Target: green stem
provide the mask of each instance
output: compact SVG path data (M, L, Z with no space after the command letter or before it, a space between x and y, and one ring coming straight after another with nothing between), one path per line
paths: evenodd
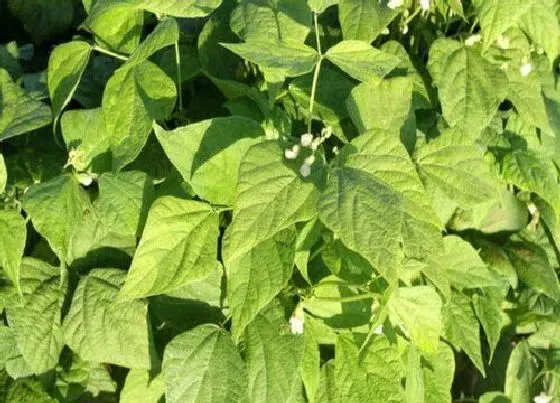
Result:
M176 66L177 78L177 87L179 102L179 109L182 110L183 108L183 104L182 87L181 82L182 84L181 62L180 57L180 52L179 45L178 41L175 41L174 47L175 47Z
M118 60L128 61L128 57L111 51L105 49L95 45L91 48L94 50L100 53L106 54L115 58L120 59Z
M421 9L419 6L408 18L404 21L403 26L408 24L416 15L418 15L421 10Z
M321 49L320 37L318 27L317 14L313 12L314 26L316 37L316 41L317 51L319 55L319 59L315 67L312 84L310 100L309 115L307 127L307 133L311 133L311 129L313 117L314 104L314 100L316 92L316 88L320 70L321 68L322 57L323 57Z

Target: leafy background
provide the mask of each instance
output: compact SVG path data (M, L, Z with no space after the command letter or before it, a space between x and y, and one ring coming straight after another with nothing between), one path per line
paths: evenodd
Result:
M560 401L559 249L560 245L560 99L558 58L560 51L560 4L555 0L222 0L6 0L0 4L0 297L0 399L9 402L91 401L166 402L531 402Z

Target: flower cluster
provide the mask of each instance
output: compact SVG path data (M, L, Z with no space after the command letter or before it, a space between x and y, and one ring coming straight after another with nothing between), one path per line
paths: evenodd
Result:
M312 152L306 157L305 156L303 163L300 168L300 174L304 177L311 175L311 168L315 161L315 153L319 146L328 138L332 135L332 129L329 127L323 129L320 136L315 137L310 133L303 134L300 138L300 143L292 146L292 148L288 148L283 151L286 159L294 160L298 158L302 149L308 149Z

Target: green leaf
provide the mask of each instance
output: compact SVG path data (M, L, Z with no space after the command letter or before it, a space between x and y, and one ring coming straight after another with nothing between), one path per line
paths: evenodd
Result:
M25 220L18 212L11 210L0 210L0 243L3 247L0 250L0 266L19 291L20 285L20 265L26 242L27 233Z
M123 3L116 1L96 1L89 13L88 18L81 24L85 29L95 35L96 41L105 47L116 52L131 53L139 44L143 28L144 19L144 15L143 11L129 6Z
M428 67L439 93L444 118L450 126L459 128L468 137L472 139L477 138L497 112L498 107L506 96L507 86L506 76L500 68L486 60L477 52L476 47L465 46L456 41L445 39L439 39L431 46Z
M53 38L54 36L64 32L71 26L74 16L74 2L71 0L55 0L47 2L40 0L8 0L6 4L11 13L23 23L25 30L31 34L33 41L39 45Z
M509 78L508 99L512 102L520 116L523 120L532 125L546 131L550 131L549 119L546 108L545 100L542 93L541 85L533 74L526 77L521 77L520 73L514 72L517 74L511 74Z
M225 43L221 45L250 62L257 64L263 71L266 75L288 77L296 77L311 72L320 58L315 50L299 42L291 40L277 41L251 38L244 43L237 44Z
M441 224L432 209L430 203L409 156L396 135L381 131L373 131L360 136L342 150L339 159L340 166L334 169L318 206L320 219L330 229L338 235L345 246L366 258L372 266L390 281L395 281L399 271L399 267L405 258L418 259L428 263L426 275L441 289L447 292L448 286L443 269L440 265L443 247L440 231Z
M500 186L496 173L492 171L489 164L484 160L484 149L463 138L456 130L448 130L438 137L416 150L414 158L420 179L429 193L440 218L444 221L448 220L457 207L465 209L499 198L498 190Z
M151 295L162 294L184 286L190 281L203 278L213 270L215 265L218 234L218 215L209 205L199 202L178 199L170 196L166 196L156 200L149 212L145 230L128 273L127 279L119 295L119 300L126 301ZM165 241L165 247L161 246Z
M324 12L328 7L335 5L339 3L339 0L308 0L308 3L310 7L315 13L320 14Z
M430 353L436 351L443 328L442 319L442 300L433 288L426 286L397 288L391 296L387 305L389 318L392 324L401 328L414 344L420 348L423 352Z
M437 349L434 353L423 356L429 364L422 367L425 390L425 403L435 403L451 401L451 392L455 371L455 361L453 351L447 344L440 342Z
M164 119L172 112L175 103L176 93L175 84L164 72L151 62L145 61L130 65L126 65L117 70L107 83L103 97L102 108L113 155L113 170L117 171L135 159L143 148L152 129L152 121Z
M90 171L96 173L101 173L111 169L112 162L110 153L111 141L108 135L103 114L101 108L83 109L66 111L62 116L61 121L61 128L63 137L69 153L69 159L68 163L75 167L79 172Z
M156 14L187 18L198 18L207 16L220 6L222 0L117 0L130 5Z
M50 247L62 261L67 260L73 234L77 231L76 223L80 222L84 213L91 209L91 205L80 185L74 176L66 174L58 176L47 182L31 186L23 197L23 208L30 217L34 227L49 243Z
M18 349L17 344L15 338L13 329L3 324L0 327L0 371L4 371L5 368L8 362L16 356L21 354Z
M176 402L240 402L246 398L247 370L228 333L214 325L202 325L190 331L177 336L166 346L163 361L163 375L165 380L166 400L171 403Z
M302 336L287 334L287 322L284 318L283 309L276 303L272 303L256 317L254 321L247 326L244 336L245 344L245 360L247 364L249 387L248 385L249 401L256 403L278 403L291 401L301 384L299 380L299 368L303 357L304 341Z
M290 228L297 222L310 220L316 214L315 207L318 197L318 190L315 184L309 181L304 181L299 173L299 166L295 163L283 160L283 151L274 140L251 146L240 162L236 200L234 205L232 222L226 233L224 252L224 262L227 270L229 262L241 257L256 245L271 238L283 229Z
M305 344L300 371L303 383L305 387L305 392L310 402L315 402L320 380L320 372L321 360L319 346L315 333L318 331L317 327L312 325L309 327L310 321L307 321L304 326L304 344Z
M405 396L402 384L402 379L405 375L405 370L401 357L401 353L395 344L391 344L388 338L383 335L373 336L367 344L363 345L361 350L358 355L358 361L360 368L366 371L369 391L369 401L382 403L389 402L403 402Z
M506 379L504 393L511 399L511 403L520 403L530 401L532 397L532 385L535 374L532 357L527 342L523 340L518 343L511 354L507 367Z
M560 52L560 44L558 40L560 36L560 20L556 12L558 3L553 0L533 0L528 2L531 5L527 12L521 18L520 26L525 31L532 41L542 47L547 54L549 60L552 66Z
M317 396L315 402L333 403L337 402L338 394L336 383L335 364L333 360L329 360L321 367L321 371L319 384Z
M48 85L55 125L62 110L70 101L79 83L88 63L91 50L91 45L86 42L80 41L71 41L57 46L50 55L48 67Z
M142 301L129 301L125 303L119 303L115 301L120 288L125 281L126 271L114 269L94 269L86 276L81 279L75 291L69 311L63 322L64 340L67 345L84 359L89 361L109 363L135 369L150 369L153 364L154 355L152 341L150 323L147 314L147 303Z
M547 257L546 251L535 244L531 244L526 242L521 243L515 242L510 242L504 250L511 263L516 270L520 280L527 285L535 290L544 294L557 301L560 299L560 286L559 281L554 269L551 266Z
M214 204L232 205L235 199L239 167L243 156L250 147L263 139L264 131L255 121L240 117L228 117L211 119L178 128L172 131L166 131L159 126L155 126L155 134L170 160L182 175L185 181L191 184L196 194Z
M536 151L528 150L516 150L504 156L501 167L501 174L504 180L508 183L513 184L523 190L536 193L551 205L557 215L560 215L560 191L558 185L556 167L552 161Z
M299 42L303 42L309 33L312 20L311 10L305 1L297 1L275 0L270 1L262 0L241 0L231 14L230 24L232 31L236 33L239 37L245 40L253 39L262 40L293 40Z
M180 33L179 28L175 19L169 17L161 20L150 34L146 38L135 50L131 55L128 61L129 64L137 63L148 59L148 58L159 50L172 45L176 42L178 42Z
M238 340L246 326L255 318L259 311L265 307L280 291L286 284L291 277L294 263L296 235L294 229L286 229L259 243L255 244L246 252L233 258L228 257L226 265L228 284L228 298L230 307L232 311L232 332L234 340Z
M90 253L99 250L103 254L102 248L117 248L133 254L137 244L137 239L142 233L149 207L154 197L154 190L150 179L145 173L136 171L126 171L117 175L110 173L102 174L98 180L99 195L93 204L93 208L89 214L85 215L72 239L72 250L69 258L73 261L86 256Z
M517 0L483 0L478 11L478 16L483 38L483 47L486 52L490 47L500 36L511 27L515 26L520 17L528 11L533 1Z
M399 11L391 9L376 1L364 0L340 0L339 9L339 19L342 30L343 36L345 40L360 40L370 43L374 41L377 37L391 22L399 13Z
M490 347L490 360L491 360L499 340L504 320L503 320L501 307L503 296L499 289L493 288L487 288L483 290L483 294L474 294L472 297L472 301L475 312L482 326L487 337L488 343Z
M456 236L453 235L444 237L444 242L446 265L450 284L458 290L498 286L502 285L502 279L488 268L474 248L467 242Z
M64 345L61 323L61 310L64 299L64 289L60 287L59 269L36 259L25 258L21 265L21 288L23 295L23 302L19 303L15 302L7 308L7 316L9 325L13 329L18 348L29 367L34 373L39 374L54 368Z
M361 84L353 89L350 96L346 102L349 114L354 124L360 133L372 129L380 129L385 131L398 132L405 123L410 111L412 97L413 81L412 77L395 77L382 80L376 85ZM386 102L390 98L393 102Z
M12 80L8 72L0 67L0 141L29 132L47 125L51 122L51 111L49 107L41 102L32 99L16 84Z
M457 349L465 352L469 357L479 371L484 375L485 373L481 350L479 323L473 309L470 298L457 292L452 292L451 299L447 301L444 310L445 338Z
M158 403L164 395L165 388L163 375L151 376L148 370L131 369L128 374L125 381L124 386L121 392L119 401L122 403L135 403L141 401L145 403Z
M366 42L354 40L346 40L339 43L329 49L325 54L326 58L348 74L353 78L368 84L374 85L379 85L383 78L400 63L400 59L390 54L374 48Z

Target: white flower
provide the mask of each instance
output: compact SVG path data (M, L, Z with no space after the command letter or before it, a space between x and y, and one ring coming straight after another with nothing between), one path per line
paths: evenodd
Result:
M534 215L536 213L537 209L536 205L534 203L530 203L529 205L528 203L528 209L531 215Z
M305 164L311 166L315 161L315 157L313 154L304 159Z
M426 11L427 10L430 8L430 0L419 0L420 7L424 10Z
M338 155L339 152L339 148L337 146L333 146L332 151L334 155Z
M289 320L292 335L293 334L303 334L304 330L304 315L302 311L298 306L295 311L293 313Z
M407 34L409 29L408 26L409 25L404 25L404 26L401 31L403 35L406 35Z
M309 147L311 146L314 139L314 137L312 134L308 133L304 134L303 134L300 139L300 144L304 147Z
M84 186L87 187L91 185L93 181L93 178L89 175L85 173L78 173L77 176L78 182Z
M404 0L389 0L387 4L387 6L391 9L395 9L402 6L404 2Z
M532 69L533 68L531 63L527 62L525 62L521 65L520 69L520 73L522 77L526 77L531 73Z
M537 396L533 399L535 403L547 403L551 401L552 399L552 397L551 396L547 396L545 392L541 392L539 396Z
M381 32L382 35L388 35L390 32L388 28L386 28L388 27L384 28Z
M300 168L300 172L303 177L308 177L311 173L311 166L306 163L304 163Z
M481 39L481 35L477 34L473 35L470 35L465 41L465 45L468 46L472 46L476 43L480 42L482 38Z
M285 149L285 151L284 153L286 158L291 160L292 159L296 159L299 153L299 146L297 145L295 145L291 148L293 149Z
M383 325L378 326L375 330L374 328L374 333L380 335L383 333Z
M497 39L497 43L500 49L505 50L509 49L510 45L510 40L507 36L499 35Z

